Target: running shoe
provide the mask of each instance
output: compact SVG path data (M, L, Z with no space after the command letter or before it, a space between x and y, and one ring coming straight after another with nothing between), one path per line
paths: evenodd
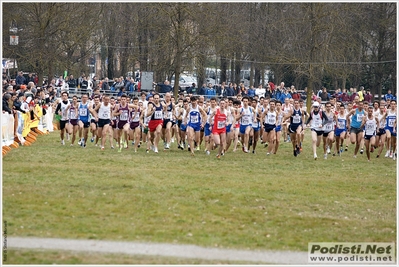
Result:
M317 154L314 154L314 160L317 160Z
M255 154L256 154L255 150L253 150L252 153Z
M269 156L270 154L268 151L266 155Z
M92 137L90 141L93 142L94 142L94 137Z
M340 151L341 154L343 152L343 148L341 144Z
M324 154L324 159L327 159L327 154Z
M348 146L346 146L345 149L345 151L348 151Z
M360 149L360 154L363 154L364 150L362 149L364 148Z
M374 146L371 146L370 152L373 153L374 151Z
M65 141L63 140L61 140L61 145L65 145Z
M295 148L293 151L294 156L297 157L297 150Z
M154 152L157 153L158 153L158 148L154 148Z
M396 160L397 157L395 152L392 158L394 160Z
M81 139L79 139L78 144L80 147L82 144L82 143Z
M331 151L329 146L327 146L327 154L331 154Z
M170 149L170 144L168 143L166 143L165 149Z
M70 137L69 133L66 133L67 141L71 140L70 139Z
M106 148L102 147L101 146L101 150L104 150Z
M247 148L244 148L244 152L246 153L250 153L249 152Z
M335 157L337 155L334 153L331 155Z
M268 147L268 143L267 141L264 145L265 148Z
M81 146L85 145L85 139L83 137L81 140Z
M353 158L357 158L357 155L354 155Z
M70 146L73 146L73 144L70 144Z
M120 146L118 150L118 152L121 152L122 151L122 147Z
M111 145L111 149L114 149L116 147L112 146Z
M394 153L390 152L389 158L393 158L393 154Z
M379 158L380 155L377 155L376 158Z
M220 159L221 158L219 154L217 154L216 157L218 159Z
M86 148L86 144L85 145L84 143L83 148Z
M301 152L299 147L296 147L296 152L298 156L300 153Z
M206 155L210 155L210 151L207 150L206 153Z
M388 150L385 155L386 158L389 157L390 154L390 150Z
M151 150L155 152L155 148L154 145L151 145Z
M200 146L197 146L196 149L196 151L200 151Z
M150 150L146 149L146 153L149 153L149 151Z

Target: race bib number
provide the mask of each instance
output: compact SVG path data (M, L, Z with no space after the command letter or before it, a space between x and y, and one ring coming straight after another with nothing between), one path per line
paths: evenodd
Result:
M139 121L140 117L140 115L137 111L136 114L134 117L133 121L135 122Z
M109 111L104 111L103 114L104 118L108 118L109 116Z
M273 117L268 117L268 119L267 123L272 125L276 123L276 119L273 115Z
M217 124L217 129L223 129L225 126L225 121L219 121Z
M299 115L295 115L293 118L293 123L297 124L300 123L301 119Z
M75 118L76 117L75 110L71 110L70 112L71 118Z
M87 116L87 109L83 108L82 108L80 109L79 110L79 115L83 117Z
M372 124L368 124L367 123L366 130L373 131L374 129L374 125Z
M171 121L172 117L172 112L166 112L165 117L165 119L170 119Z
M329 131L333 130L333 125L331 124L327 124L326 126L325 124L325 128L328 132Z
M242 120L241 124L244 125L248 125L250 122L249 118L245 117L243 117Z
M395 119L389 119L388 122L388 127L394 127L394 123Z
M129 120L128 119L128 115L127 112L122 112L120 115L120 120L125 121Z
M199 121L198 116L190 116L190 122L193 123L198 123Z
M340 129L344 129L345 127L345 123L343 122L338 122L338 128Z
M362 120L364 116L364 114L357 114L356 118L357 122L362 122Z
M162 111L155 111L154 118L158 120L158 119L162 119Z

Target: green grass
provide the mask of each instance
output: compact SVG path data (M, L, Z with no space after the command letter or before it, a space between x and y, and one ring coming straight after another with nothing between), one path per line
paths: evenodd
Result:
M370 164L364 155L359 155L357 159L352 158L354 145L340 157L329 156L328 160L319 159L314 161L311 149L309 131L305 139L303 152L296 158L292 155L291 144L283 143L277 155L266 156L266 149L259 145L256 155L229 152L220 160L215 159L215 151L208 157L203 151L190 158L189 152L177 150L175 143L170 151L146 154L143 147L136 154L130 149L119 152L107 148L102 152L90 142L86 149L60 145L58 131L46 136L40 136L32 146L14 149L3 158L3 219L7 221L8 236L27 236L114 240L128 240L202 245L200 246L246 249L268 249L306 251L308 242L392 242L396 240L396 161L384 158L376 159L374 154Z
M12 249L7 251L7 261L3 264L44 264L48 265L53 264L110 264L114 265L117 264L132 264L136 265L149 264L185 265L198 264L204 265L229 264L240 265L249 264L253 265L257 263L249 262L230 261L218 260L211 260L193 259L157 256L146 256L142 255L132 256L124 254L91 253L87 252L58 251L44 250ZM263 265L265 263L258 263Z

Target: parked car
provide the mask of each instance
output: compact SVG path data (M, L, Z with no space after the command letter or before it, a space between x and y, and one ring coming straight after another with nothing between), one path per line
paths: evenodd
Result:
M197 80L195 77L191 76L184 75L180 75L179 82L179 91L184 91L191 87L194 82L197 86ZM172 77L171 82L171 86L174 87L174 83L175 83L174 77Z

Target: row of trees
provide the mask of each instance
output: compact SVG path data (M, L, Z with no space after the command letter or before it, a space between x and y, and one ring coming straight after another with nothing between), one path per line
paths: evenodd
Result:
M204 3L46 3L3 3L3 57L16 57L20 68L38 73L40 79L45 75L51 77L66 70L75 75L87 70L88 58L99 55L102 64L100 76L112 78L134 70L134 66L139 62L141 71L153 71L157 81L174 76L178 76L184 71L196 71L199 84L205 81L205 67L216 61L221 71L221 81L240 82L240 71L246 63L251 66L251 84L257 86L266 68L272 75L268 78L276 83L283 81L288 85L292 84L301 89L306 86L313 91L324 85L330 89L364 86L371 89L373 93L381 94L383 89L396 89L396 3ZM18 25L19 46L9 45L9 28L12 21Z

